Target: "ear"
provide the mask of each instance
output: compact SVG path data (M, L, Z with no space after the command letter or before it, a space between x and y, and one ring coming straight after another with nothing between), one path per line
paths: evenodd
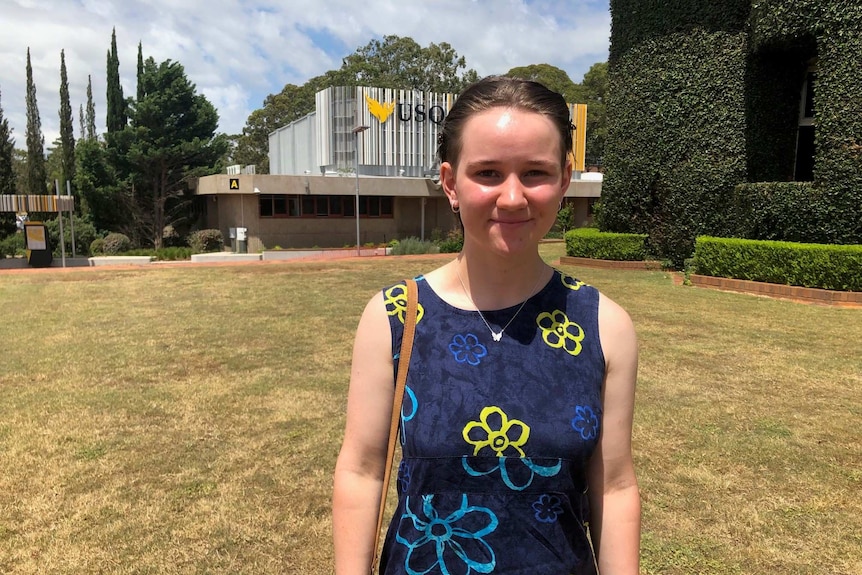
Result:
M448 162L443 162L440 167L440 180L441 186L450 203L457 201L457 196L455 184L455 171L452 165Z
M561 187L561 192L560 197L562 198L565 194L571 183L572 176L573 172L573 162L570 154L563 169Z

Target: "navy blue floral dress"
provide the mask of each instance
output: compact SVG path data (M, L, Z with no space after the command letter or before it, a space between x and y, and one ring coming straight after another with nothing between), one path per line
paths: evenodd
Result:
M585 525L589 518L586 490L586 465L598 442L602 417L601 388L605 369L598 331L598 290L556 271L547 285L529 300L499 341L495 341L477 312L454 308L439 298L424 279L419 277L419 314L402 410L401 446L403 458L397 474L398 505L384 542L380 573L419 575L423 574L468 575L476 573L531 574L596 574L595 564ZM402 282L383 291L392 330L396 370L406 308L406 288ZM511 319L519 307L483 312L496 331Z

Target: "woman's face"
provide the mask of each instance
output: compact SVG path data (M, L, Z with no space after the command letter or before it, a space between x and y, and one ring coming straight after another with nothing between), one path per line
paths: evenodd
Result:
M533 251L555 222L559 204L570 182L572 164L560 165L561 143L559 133L551 121L540 114L516 109L499 107L472 116L464 125L461 140L461 150L456 167L445 161L441 166L441 182L450 202L459 208L465 234L465 250L480 249L499 255L511 255Z

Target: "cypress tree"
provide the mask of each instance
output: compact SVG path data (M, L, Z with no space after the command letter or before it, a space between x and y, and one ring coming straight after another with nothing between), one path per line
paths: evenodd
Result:
M35 195L42 195L46 194L47 177L44 150L44 137L41 130L41 123L36 96L36 89L33 80L30 52L27 48L26 78L27 152L27 168L26 187L27 193Z
M137 63L137 101L139 102L144 99L144 88L143 84L142 79L144 72L144 63L142 53L142 45L140 41L138 46Z
M16 194L16 178L13 166L14 152L14 140L12 137L12 130L9 126L8 121L4 116L2 108L2 102L0 102L0 194Z
M111 49L108 53L107 58L107 102L106 125L108 133L120 131L126 127L127 121L126 104L120 79L119 70L119 61L117 51L115 28L112 32Z
M73 124L72 111L69 94L67 72L65 61L64 50L61 50L61 65L60 74L61 78L60 89L60 107L59 111L60 127L61 158L62 176L61 187L65 188L65 181L74 182L75 172L75 143L73 129Z
M91 76L88 75L87 97L86 116L86 139L96 139L96 131L95 108L93 98Z

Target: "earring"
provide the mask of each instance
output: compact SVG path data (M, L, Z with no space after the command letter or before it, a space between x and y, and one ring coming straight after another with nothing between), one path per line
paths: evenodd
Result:
M458 214L460 211L460 207L458 206L454 203L452 203L451 206L450 206L453 213Z

